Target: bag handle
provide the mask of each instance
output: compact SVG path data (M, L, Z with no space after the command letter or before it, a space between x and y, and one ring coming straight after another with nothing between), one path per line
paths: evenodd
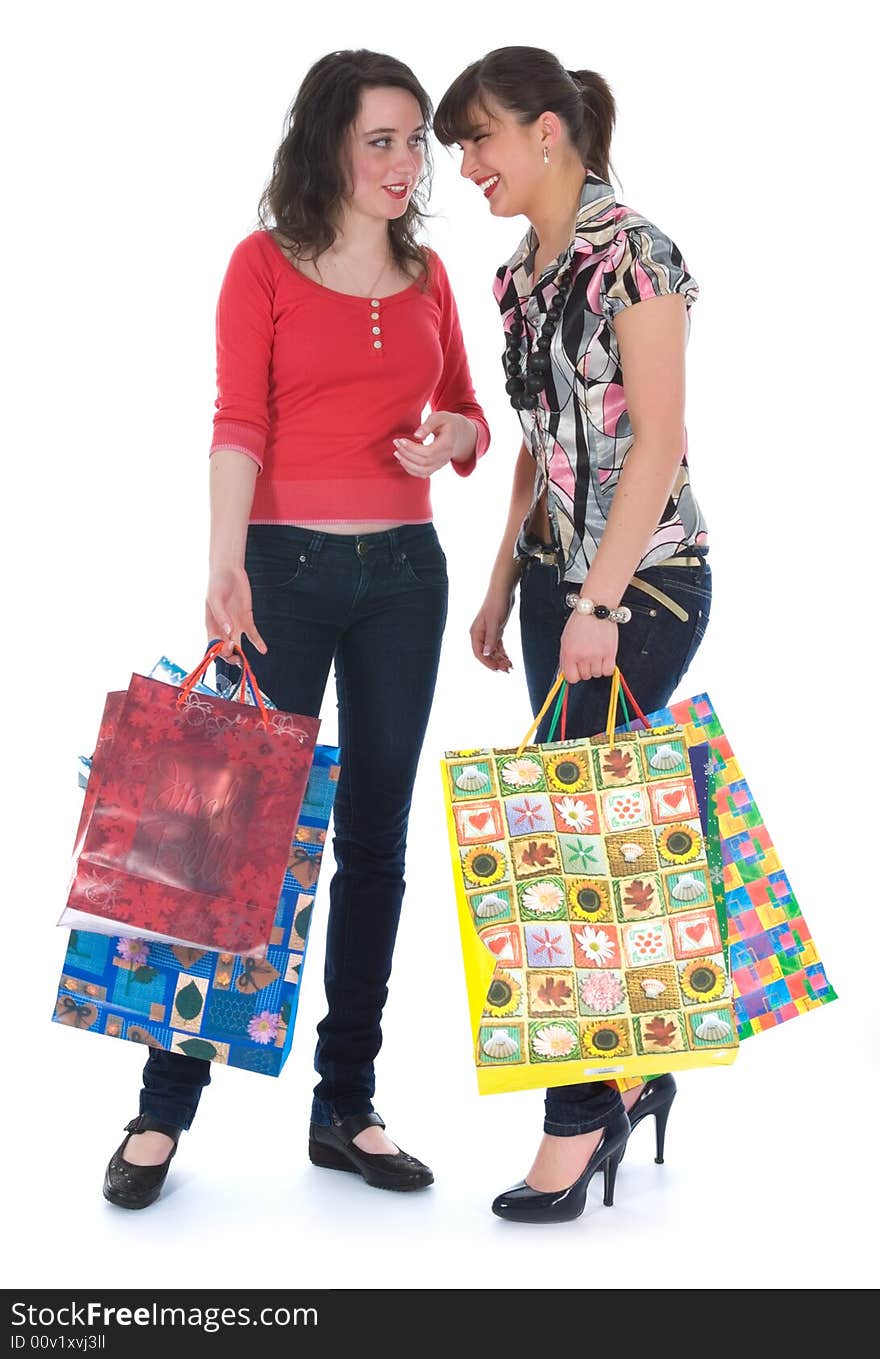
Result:
M553 740L556 727L559 722L559 739L565 741L568 692L568 683L559 671L540 711L534 719L518 748L516 755L520 755L533 736L555 698L556 704L551 720L547 740ZM646 730L650 730L651 726L619 669L616 665L611 678L611 689L606 726L606 733L609 743L613 749L618 702L622 708L627 729L631 728L633 723L627 703L627 699Z
M620 677L620 682L624 697L621 698L621 702L627 715L627 725L631 726L632 724L626 709L626 701L627 697L635 712L637 717L642 723L646 730L651 730L651 725L636 700L630 689L622 672L618 672Z
M254 704L259 708L263 721L268 731L269 725L268 714L250 665L242 649L233 643L233 652L237 653L238 658L237 662L242 672L241 682L236 691L239 701L243 701L245 684L250 693ZM209 666L219 655L226 643L221 640L212 640L199 664L182 682L177 702L180 707L193 691L195 686L206 672Z
M563 673L559 672L547 696L543 705L526 732L516 752L517 756L521 755L524 748L530 741L560 688L566 683Z
M240 665L241 675L239 682L230 696L230 701L247 702L245 688L250 693L252 706L260 706L259 689L254 674L241 649L233 643L235 649L242 657L243 664ZM220 639L212 639L208 646L216 646Z
M233 644L235 650L241 658L241 677L238 685L234 691L231 701L247 703L246 690L250 695L251 705L259 708L265 724L268 730L268 715L253 670L239 645ZM213 639L209 646L216 646L220 639Z

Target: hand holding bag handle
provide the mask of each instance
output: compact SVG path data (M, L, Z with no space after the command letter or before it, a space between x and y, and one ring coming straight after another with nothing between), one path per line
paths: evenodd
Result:
M555 697L557 701L546 740L551 742L558 722L560 726L559 740L566 740L566 727L568 684L561 671L557 676L539 712L531 724L517 750L518 757L532 738ZM606 727L606 733L610 746L613 747L618 703L623 707L627 727L631 728L633 724L626 703L627 697L644 729L650 729L650 724L635 699L619 668L615 666L611 679L611 690Z
M267 730L269 726L268 713L249 663L244 653L237 644L233 644L233 652L238 654L241 671L241 679L236 691L239 702L244 702L244 691L246 685L254 704L258 707ZM218 657L226 644L220 640L214 640L209 644L204 656L196 668L182 681L178 703L180 707L187 701L196 684L203 676L212 662Z

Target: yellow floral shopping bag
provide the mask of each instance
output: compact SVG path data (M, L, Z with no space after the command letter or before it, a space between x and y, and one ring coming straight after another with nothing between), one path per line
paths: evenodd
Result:
M733 1062L738 1043L725 950L726 920L713 895L705 840L686 747L679 727L614 732L621 677L615 670L606 732L588 739L526 744L556 697L551 737L564 704L562 675L519 748L447 751L442 770L476 1067L481 1094L638 1076Z

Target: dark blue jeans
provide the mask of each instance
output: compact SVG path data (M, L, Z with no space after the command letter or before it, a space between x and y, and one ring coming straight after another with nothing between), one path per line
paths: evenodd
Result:
M341 767L334 808L334 852L337 870L331 882L324 979L329 1011L319 1025L315 1064L320 1077L313 1100L312 1120L329 1126L334 1112L341 1117L371 1111L375 1085L373 1063L381 1045L380 1019L385 1002L403 894L407 826L414 781L434 691L447 607L446 561L432 523L361 535L334 535L283 525L252 525L248 532L245 564L252 591L255 622L269 650L263 657L246 640L243 647L261 688L281 710L318 716L331 665L335 661ZM203 1086L210 1081L210 1062L152 1049L144 1073L140 1110L184 1129L191 1125Z
M682 621L661 604L630 585L621 600L633 610L631 622L619 626L617 663L645 714L665 706L684 675L705 634L711 603L711 571L705 559L700 566L656 566L639 571L638 576L670 597L688 613L688 621ZM533 713L538 713L558 672L561 635L571 613L564 596L579 586L556 581L556 568L529 561L525 567L520 589L520 621L525 671ZM601 1128L622 1105L616 1086L599 1081L549 1089L545 1099L545 1133L572 1136ZM610 695L610 677L581 682L569 689L566 738L591 736L605 729ZM537 730L536 742L546 741L550 712Z

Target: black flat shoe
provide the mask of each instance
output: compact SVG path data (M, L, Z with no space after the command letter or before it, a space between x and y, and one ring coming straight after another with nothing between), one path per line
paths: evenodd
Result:
M360 1174L368 1184L374 1187L398 1191L412 1191L425 1188L433 1183L433 1174L427 1166L401 1150L395 1154L377 1154L365 1152L354 1144L353 1138L369 1126L386 1127L378 1113L372 1112L340 1119L335 1115L332 1127L309 1123L309 1156L312 1163L317 1166Z
M585 1206L588 1186L592 1176L602 1167L604 1174L604 1204L612 1207L617 1168L630 1130L630 1124L625 1112L621 1111L605 1127L603 1137L578 1179L570 1186L559 1191L547 1192L537 1191L523 1181L498 1196L492 1204L492 1210L497 1216L514 1221L532 1223L558 1223L573 1220L581 1215Z
M176 1150L181 1129L155 1119L148 1115L142 1114L125 1125L128 1135L113 1155L106 1169L102 1193L106 1199L117 1206L129 1209L140 1209L150 1205L158 1198ZM136 1165L124 1160L124 1152L131 1134L153 1131L162 1133L173 1139L174 1145L165 1161L158 1165L148 1166Z
M655 1164L664 1164L665 1132L671 1106L678 1090L672 1073L665 1073L646 1082L638 1098L628 1114L632 1130L636 1128L640 1122L651 1115L655 1117L656 1151Z

